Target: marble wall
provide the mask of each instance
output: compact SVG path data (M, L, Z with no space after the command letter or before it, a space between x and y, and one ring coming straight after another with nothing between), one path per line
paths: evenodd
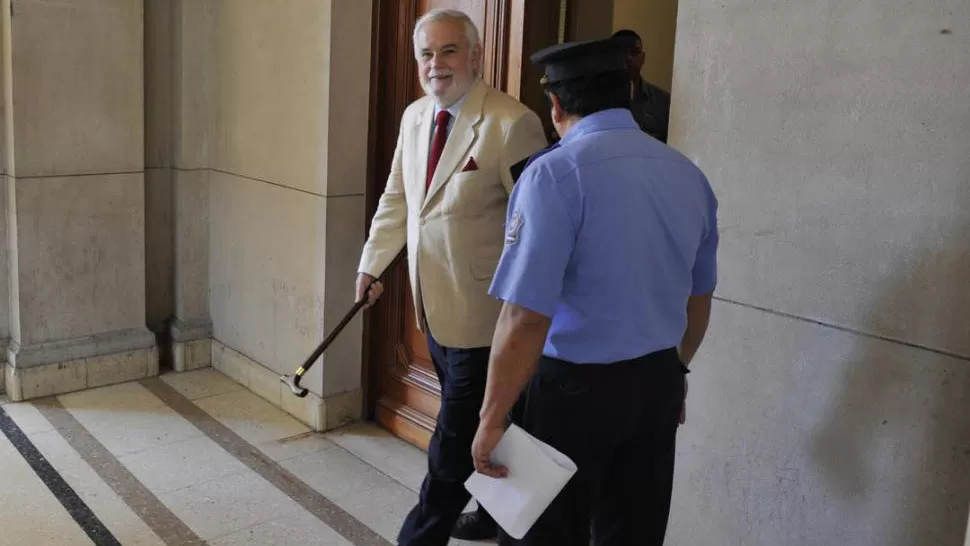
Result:
M959 544L964 540L970 494L970 293L963 286L970 272L970 3L959 0L812 3L784 0L767 9L750 1L716 2L680 0L671 115L671 144L695 160L711 179L721 202L720 284L709 337L691 375L687 425L682 430L670 540L676 543L734 545L866 545Z
M211 365L214 355L243 354L267 384L248 385L261 392L279 391L278 374L295 370L352 305L354 270L363 240L370 69L370 4L365 2L296 2L276 4L246 0L68 0L7 2L3 6L1 174L4 182L0 227L7 242L0 256L0 301L0 337L9 339L8 389L15 398L86 387L90 378L105 376L90 366L114 366L126 378L158 370L157 342L166 361L179 371ZM340 406L322 418L323 425L359 414L362 330L357 319L305 380L319 406L339 396ZM19 369L57 365L57 378L36 377L34 388L23 384ZM151 358L132 365L130 352L142 351ZM113 355L128 355L125 362L100 363Z
M278 376L296 369L353 304L354 270L363 241L370 65L370 4L365 2L298 2L279 4L249 1L203 0L174 2L171 13L172 86L170 127L153 125L160 132L171 131L171 147L158 147L161 180L171 180L171 203L158 200L157 215L168 205L173 223L173 336L176 370L213 364L255 391L284 407ZM318 408L293 410L297 416L322 426L359 415L361 364L361 323L355 319L304 380ZM340 398L339 408L324 413L322 407L331 399Z
M175 0L169 7L171 20L169 85L172 93L168 102L170 139L167 148L172 220L173 298L169 333L171 337L173 366L178 372L211 365L212 324L209 302L209 225L209 187L212 152L216 138L214 119L217 79L214 73L216 54L216 22L223 2L216 0Z
M35 0L18 0L11 11L9 2L4 2L4 114L7 234L6 267L10 345L5 377L7 393L13 400L151 375L158 369L154 336L145 328L145 228L143 4L126 0L78 0L53 3Z

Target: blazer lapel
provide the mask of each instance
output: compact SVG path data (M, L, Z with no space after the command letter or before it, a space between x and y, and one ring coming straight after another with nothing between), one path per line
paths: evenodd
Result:
M434 114L434 102L429 100L428 105L422 113L416 117L413 129L416 133L415 138L417 152L413 169L414 176L413 179L415 184L417 184L416 193L422 203L426 200L426 178L430 148L431 130Z
M487 88L482 80L478 80L471 89L451 130L423 204L422 210L427 207L436 194L459 167L459 162L477 139L477 129L482 117L483 104ZM423 173L427 173L427 161L425 160ZM430 145L426 144L424 149L429 151ZM421 157L427 158L427 153ZM430 131L430 120L428 130Z

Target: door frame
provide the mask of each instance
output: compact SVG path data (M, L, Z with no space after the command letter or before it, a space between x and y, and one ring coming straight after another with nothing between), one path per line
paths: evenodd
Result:
M419 0L372 0L372 42L365 224L366 237L389 171L402 114L412 101L417 79L417 68L411 41L414 22L418 19ZM566 0L485 0L485 22L482 29L484 52L483 78L487 83L512 95L537 112L551 132L544 95L539 84L541 69L528 62L528 53L560 41ZM365 420L377 420L381 394L381 369L385 366L400 366L408 383L421 392L422 397L440 398L440 389L436 378L413 366L406 345L407 261L403 260L385 274L383 297L363 316L362 382ZM398 407L394 408L413 430L403 435L405 439L424 448L435 423L420 412Z

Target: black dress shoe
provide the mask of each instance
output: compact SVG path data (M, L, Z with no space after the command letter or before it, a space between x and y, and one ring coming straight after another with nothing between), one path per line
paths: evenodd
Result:
M490 518L483 517L479 512L468 512L462 514L459 518L454 527L451 534L453 538L464 540L484 540L497 538L498 534L497 524Z

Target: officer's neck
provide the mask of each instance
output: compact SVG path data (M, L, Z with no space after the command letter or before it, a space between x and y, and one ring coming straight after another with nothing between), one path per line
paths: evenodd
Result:
M583 118L580 116L566 116L554 124L558 134L559 134L560 138L564 138L572 128L575 125Z

